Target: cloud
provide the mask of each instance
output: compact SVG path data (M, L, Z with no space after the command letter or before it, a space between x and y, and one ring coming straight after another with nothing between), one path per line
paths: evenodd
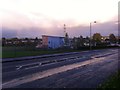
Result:
M37 27L25 28L18 30L14 29L4 28L2 30L2 36L5 37L9 38L13 37L17 37L16 36L21 38L24 37L31 37L33 38L38 37L42 37L40 36L45 34L48 35L54 35L63 36L64 34L64 30L62 25L58 27L57 25L60 25L56 22L56 26L57 27L49 28L43 28ZM95 32L100 33L102 34L100 35L107 36L111 33L116 34L114 35L118 35L118 27L116 23L112 21L108 21L110 22L99 23L92 25L92 34L97 33ZM70 37L80 36L81 35L85 37L85 36L89 36L90 32L90 28L88 24L88 26L80 25L79 26L69 27L67 27L66 31L67 31ZM54 24L55 22L53 23L51 24Z
M2 21L2 27L1 26L0 28L2 28L2 35L4 37L10 38L13 37L21 37L19 38L26 37L42 37L40 36L44 34L51 35L55 35L62 36L64 35L63 24L66 24L67 30L68 33L70 37L78 36L82 35L85 36L89 36L90 30L89 23L85 25L78 22L74 19L70 18L58 20L49 16L45 15L41 13L29 12L23 13L18 11L18 12L11 11L5 10L4 11ZM92 33L96 33L96 32L100 33L105 36L111 34L109 33L114 33L116 35L118 34L118 30L116 22L117 16L116 16L112 18L113 19L107 22L99 22L96 24L92 24Z
M8 38L12 38L16 37L17 33L17 31L15 30L4 28L2 28L2 37Z
M106 36L107 36L111 33L116 34L114 35L118 35L118 26L115 21L110 21L108 22L100 23L92 24L92 34L97 33L101 33L101 35ZM71 37L83 35L84 36L90 36L90 26L76 26L78 27L73 27L68 29L68 32Z
M31 26L33 23L26 15L22 13L22 15L20 12L16 12L12 11L4 10L2 14L2 18L1 16L2 20L1 18L2 22L2 27L5 27L11 29L19 29L31 27Z

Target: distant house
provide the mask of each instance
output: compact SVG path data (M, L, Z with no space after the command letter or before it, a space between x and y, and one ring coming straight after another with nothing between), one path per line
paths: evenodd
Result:
M109 36L102 36L102 40L107 40L105 39L109 40Z
M52 36L42 35L42 47L45 48L54 49L59 48L64 46L64 37Z

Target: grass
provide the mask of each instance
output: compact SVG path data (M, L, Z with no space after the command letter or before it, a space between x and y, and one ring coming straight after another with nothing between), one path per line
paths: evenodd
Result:
M30 56L34 56L46 54L62 53L67 52L77 52L82 51L89 50L89 47L85 48L84 47L78 50L65 49L55 50L44 50L36 49L35 47L25 46L15 46L17 47L13 46L5 46L7 47L2 47L2 56L0 56L0 58L12 58L21 57ZM95 49L106 49L104 48L92 48Z
M98 87L98 89L101 88L101 89L112 88L118 88L119 90L120 86L120 70L113 75L108 78L102 85Z
M47 54L61 53L66 52L70 52L81 51L79 50L43 50L37 49L33 47L2 47L2 58L11 58L20 57L29 56L33 56Z

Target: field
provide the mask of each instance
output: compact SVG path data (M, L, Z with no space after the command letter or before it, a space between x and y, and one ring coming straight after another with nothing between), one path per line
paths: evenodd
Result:
M89 47L85 48L87 47L82 47L77 50L69 49L65 49L51 50L46 50L38 49L34 47L30 46L4 46L6 47L2 47L2 56L0 56L0 58L10 58L21 57L30 56L34 56L46 54L62 53L65 52L75 52L80 51L89 50ZM92 49L98 49L113 48L118 48L116 47L92 47Z
M10 46L12 47L8 46L10 47L2 47L2 58L11 58L20 57L29 56L33 56L47 54L60 53L65 52L69 52L76 51L78 50L43 50L37 49L34 47L22 47L18 46L20 47L16 47Z

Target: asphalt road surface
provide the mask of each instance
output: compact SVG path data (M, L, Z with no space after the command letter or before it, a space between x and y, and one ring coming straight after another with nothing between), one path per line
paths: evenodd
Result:
M5 88L95 88L99 85L104 81L106 80L108 76L112 75L114 73L118 70L118 49L102 49L104 50L100 50L84 51L77 54L69 55L65 55L54 57L45 58L28 60L21 61L17 62L13 62L3 63L2 66L3 73L2 74L2 87Z

